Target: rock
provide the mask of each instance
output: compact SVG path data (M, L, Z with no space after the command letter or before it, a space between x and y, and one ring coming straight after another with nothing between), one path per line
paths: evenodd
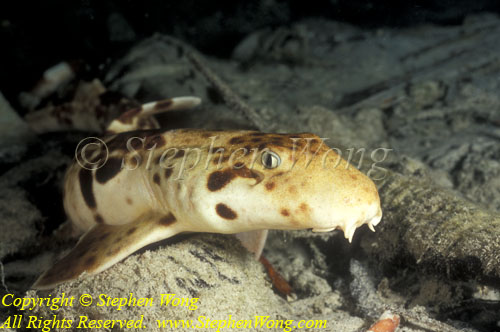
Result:
M413 100L417 108L424 108L428 106L432 105L445 96L446 92L446 87L441 83L437 81L428 81L417 84L411 85L409 89L409 95Z
M1 132L0 141L0 163L9 163L18 161L26 150L26 145L34 140L35 136L31 132L28 126L17 114L11 107L8 102L0 92L0 134Z
M30 158L25 158L18 164L0 175L0 229L5 230L0 233L0 261L4 261L5 273L5 281L10 289L18 291L27 289L38 274L42 272L41 263L49 263L49 258L42 248L54 245L54 241L43 241L43 236L48 234L65 220L63 209L61 202L62 198L60 185L67 165L70 159L53 146L54 141L47 139L42 146L37 144L30 147L30 151L37 156ZM33 259L34 253L42 253L37 259ZM21 262L30 268L24 268L18 264ZM16 256L16 260L11 259Z
M0 212L2 215L0 219L1 228L10 232L0 232L0 260L8 255L15 253L23 247L35 241L36 238L38 225L42 222L43 217L40 212L40 208L44 211L52 209L53 199L59 199L62 197L46 197L46 202L37 201L38 204L50 204L47 206L37 206L30 200L35 198L34 192L43 189L46 195L57 189L48 189L58 185L51 181L62 178L64 168L70 159L55 151L48 152L42 156L29 159L18 165L12 168L0 176L0 204L2 205ZM60 211L61 209L59 202L57 205Z
M306 57L307 45L305 31L299 24L290 28L281 27L275 30L265 29L254 32L245 38L234 50L232 56L235 59L248 66L256 62L269 62L288 63L296 65L300 65L306 63Z
M461 197L448 189L439 188L427 178L406 177L395 172L389 172L383 180L377 182L384 210L384 219L374 237L364 238L364 248L376 256L379 261L393 262L400 257L411 258L419 268L444 275L452 280L474 278L479 275L500 280L500 262L497 254L500 249L500 218L498 213L488 210Z
M332 147L359 148L371 149L381 147L390 147L383 124L383 114L381 110L377 109L366 109L361 111L353 118L352 116L339 114L320 106L310 106L308 107L299 107L295 125L290 125L289 129L297 132L304 131L304 125L309 131L329 139L325 143ZM346 155L342 156L347 159Z
M34 242L37 234L36 229L36 223L41 221L42 217L36 207L27 200L26 192L19 188L6 188L4 186L0 192L0 210L1 218L0 222L2 229L10 231L6 232L0 232L0 259L3 259L7 256L17 252L24 246Z

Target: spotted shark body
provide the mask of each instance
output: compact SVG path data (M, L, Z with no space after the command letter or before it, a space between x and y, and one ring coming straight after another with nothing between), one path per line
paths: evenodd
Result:
M84 272L95 274L101 272L140 248L183 232L212 232L228 234L237 233L243 244L258 256L264 243L267 229L328 231L341 228L350 241L357 227L366 224L372 229L381 219L380 201L374 182L344 160L325 144L321 138L313 134L273 134L250 131L214 131L183 129L166 131L161 129L139 130L141 121L151 127L151 121L143 121L151 115L167 110L195 106L200 100L194 97L180 97L161 102L146 104L141 108L127 112L108 126L108 136L86 149L87 158L83 161L79 157L67 172L64 185L64 207L69 218L75 227L84 233L73 250L42 275L32 287L39 289L51 288L62 282L74 279Z

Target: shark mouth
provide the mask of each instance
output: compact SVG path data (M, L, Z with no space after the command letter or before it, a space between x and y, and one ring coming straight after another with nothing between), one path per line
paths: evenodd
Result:
M353 222L349 223L343 227L342 226L338 226L327 228L313 228L312 231L315 232L328 232L332 231L336 229L342 229L344 232L345 238L347 238L351 244L355 232L358 227L366 223L371 231L375 232L375 230L374 226L375 226L380 222L381 218L381 213L378 213L377 215L370 220L366 222L358 223L360 222Z

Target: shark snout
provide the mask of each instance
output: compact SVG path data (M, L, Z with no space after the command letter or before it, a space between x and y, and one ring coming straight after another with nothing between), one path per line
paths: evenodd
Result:
M316 225L311 229L315 232L325 232L340 228L344 233L345 237L351 242L356 229L366 223L372 231L375 231L375 226L379 224L382 217L382 213L379 196L375 185L369 178L359 172L354 177L348 177L349 180L335 181L339 178L332 180L332 185L328 196L330 197L323 208L323 212L317 214Z

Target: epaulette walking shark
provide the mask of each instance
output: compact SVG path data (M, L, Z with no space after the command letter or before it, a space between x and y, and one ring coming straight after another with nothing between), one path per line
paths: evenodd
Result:
M167 111L195 107L201 100L195 97L179 97L146 104L126 112L110 123L105 137L85 149L85 162L78 156L67 172L64 183L64 208L73 226L83 234L74 248L40 277L32 287L36 289L50 289L63 282L75 279L83 273L96 274L108 268L144 246L184 232L211 232L237 235L244 245L258 257L262 250L268 229L294 230L305 229L321 232L342 229L350 241L357 227L367 223L371 229L380 222L382 214L377 189L370 179L343 159L317 135L307 133L295 134L277 134L252 131L212 131L191 129L161 130L152 115Z

